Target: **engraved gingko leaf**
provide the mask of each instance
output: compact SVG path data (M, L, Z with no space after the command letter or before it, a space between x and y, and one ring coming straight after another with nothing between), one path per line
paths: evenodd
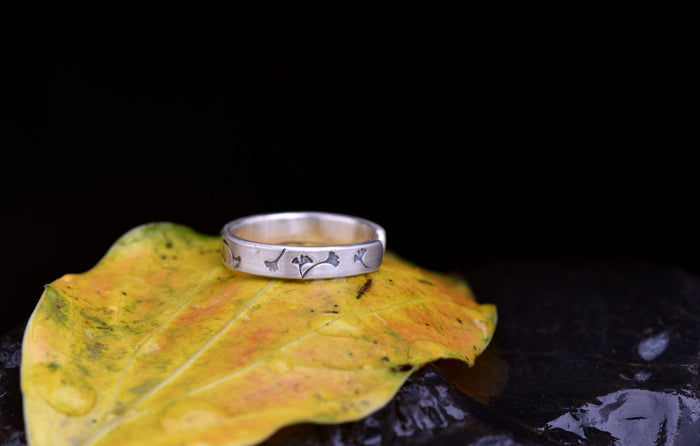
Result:
M360 262L365 268L369 268L369 267L364 261L364 255L365 255L367 251L365 248L361 248L355 253L354 258L354 262Z
M334 252L330 250L328 257L325 262L333 266L334 267L338 267L340 263L340 259L338 255Z
M306 255L301 255L297 257L294 257L291 261L291 263L299 266L300 267L307 264L313 263L313 259Z
M264 264L265 268L271 272L277 272L279 269L279 262L283 255L286 251L286 249L283 249L280 253L274 260L264 261Z
M25 330L21 375L27 433L31 446L163 445L168 444L248 445L262 441L283 426L298 422L340 423L365 417L388 402L410 373L426 363L442 357L458 358L471 363L488 344L495 326L496 314L493 305L476 303L466 284L409 265L389 252L379 272L337 280L289 281L235 273L220 262L220 238L198 234L187 228L171 224L152 224L136 228L122 236L94 268L84 273L65 275L47 286ZM331 256L319 264L333 265Z

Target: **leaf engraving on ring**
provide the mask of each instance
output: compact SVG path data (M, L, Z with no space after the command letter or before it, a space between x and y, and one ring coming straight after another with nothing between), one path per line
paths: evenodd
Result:
M360 248L354 256L354 261L355 263L359 261L364 267L368 269L370 268L364 261L364 255L365 255L367 251L365 248Z
M305 278L308 273L314 268L320 265L328 264L336 268L340 265L340 259L338 255L334 252L330 251L327 258L323 261L314 264L314 260L310 257L306 255L301 255L298 257L294 257L291 261L291 263L297 265L299 269L299 273L301 278ZM302 271L303 266L311 263L312 265L304 271Z
M227 241L223 238L223 244L225 245L224 250L222 253L223 260L228 264L228 259L231 259L230 264L231 268L239 268L241 260L241 256L234 256L231 247ZM228 253L228 256L225 254Z
M286 251L286 249L283 249L281 253L278 256L278 257L273 260L268 261L264 261L264 265L266 269L272 272L277 272L279 268L278 264L282 256Z

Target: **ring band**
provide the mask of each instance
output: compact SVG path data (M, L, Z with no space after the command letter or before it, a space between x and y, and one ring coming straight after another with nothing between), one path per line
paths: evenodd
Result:
M375 223L358 217L324 212L286 212L281 213L255 215L234 220L226 224L222 230L222 259L224 264L234 270L264 276L294 279L315 279L345 277L377 271L382 263L386 242L385 230Z

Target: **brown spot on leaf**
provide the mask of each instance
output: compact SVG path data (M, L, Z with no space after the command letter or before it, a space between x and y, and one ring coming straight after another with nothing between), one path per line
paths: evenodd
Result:
M104 345L100 343L96 343L92 344L87 344L86 346L90 354L89 356L92 358L96 358L101 352L101 351L105 349Z

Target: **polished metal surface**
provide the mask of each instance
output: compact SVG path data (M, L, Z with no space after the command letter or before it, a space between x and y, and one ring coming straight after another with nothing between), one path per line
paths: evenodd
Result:
M299 279L313 279L343 277L376 271L381 266L386 243L386 234L382 227L368 220L347 215L319 212L287 212L285 213L263 214L236 219L226 224L222 230L222 257L224 264L235 270L253 274L280 278Z

